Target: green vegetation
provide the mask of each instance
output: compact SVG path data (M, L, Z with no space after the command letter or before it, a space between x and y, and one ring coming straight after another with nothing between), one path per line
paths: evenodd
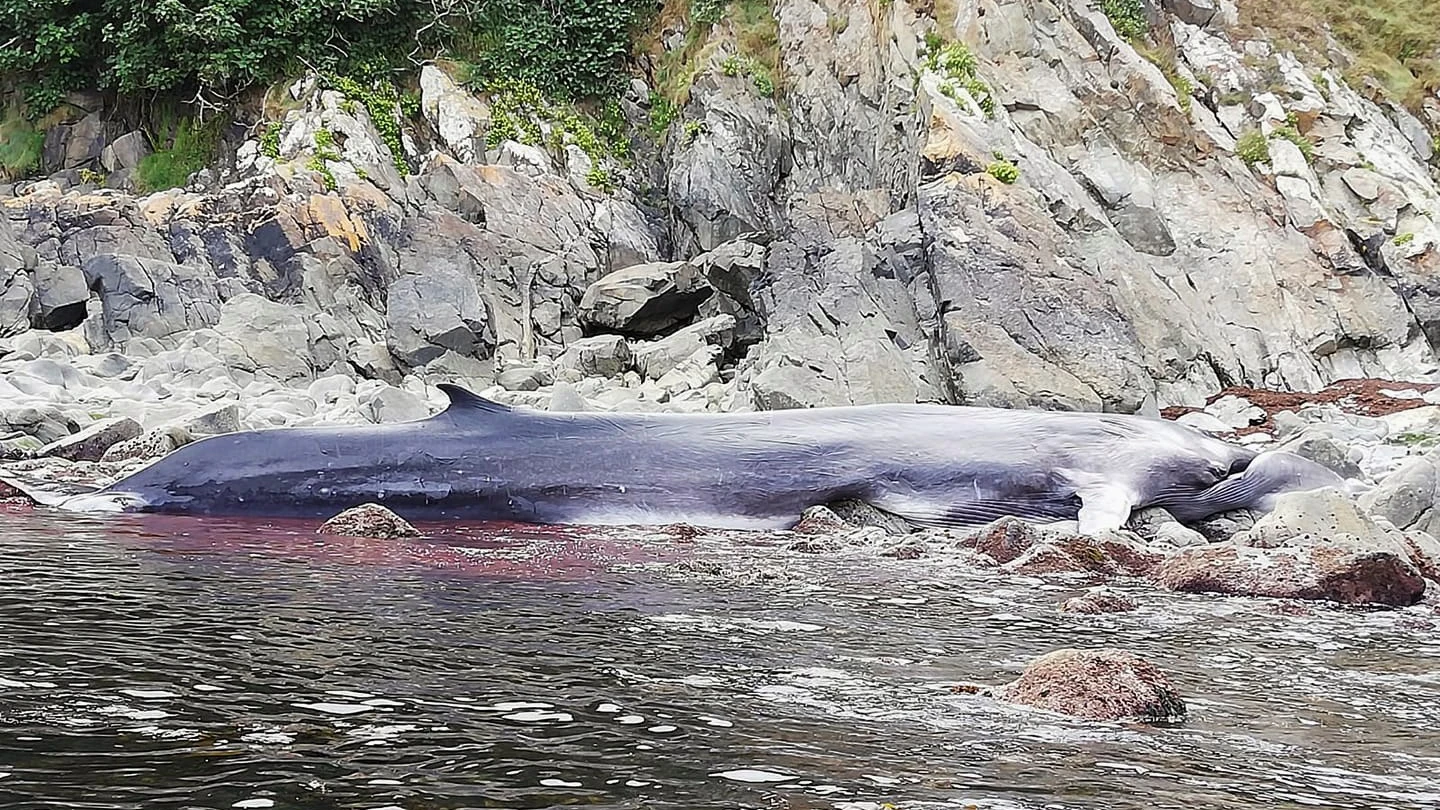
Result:
M488 147L495 148L508 139L531 145L543 145L558 155L569 145L576 145L591 159L593 166L587 174L587 182L598 190L607 191L614 188L614 181L604 163L628 160L630 148L626 122L619 104L613 100L606 103L596 116L585 115L573 104L546 97L536 86L519 80L503 80L490 83L484 90L490 94L491 124L486 136Z
M993 117L995 110L994 98L990 89L977 75L978 60L965 44L957 42L946 42L934 32L927 32L926 37L926 67L949 80L940 85L940 92L953 100L959 97L953 82L963 86L987 117Z
M1409 244L1414 241L1415 234L1411 232L1399 233L1393 238L1392 243L1396 246L1403 246Z
M160 123L150 135L153 152L143 158L137 168L136 187L143 192L150 192L183 186L191 174L205 167L214 156L221 133L222 120L216 116L206 121L191 117L175 119L167 114L161 114Z
M1109 20L1118 35L1129 40L1141 39L1149 34L1149 25L1139 0L1101 0L1101 10Z
M78 173L80 182L97 185L103 185L107 179L107 175L101 172L86 168L81 168Z
M684 128L685 134L685 143L688 144L694 142L702 134L708 131L704 123L699 121L687 121Z
M1236 154L1249 166L1268 162L1269 156L1268 141L1259 130L1248 130L1237 141Z
M40 168L45 136L26 115L19 105L11 103L0 123L0 178L7 180L16 180L26 177Z
M1131 43L1137 53L1157 66L1175 91L1180 108L1188 115L1192 108L1193 103L1194 85L1187 77L1180 73L1173 46L1169 48L1136 41Z
M1326 28L1356 56L1344 78L1358 88L1363 78L1372 77L1379 81L1391 98L1416 110L1426 97L1440 89L1440 4L1407 0L1370 0L1360 3L1349 0L1240 0L1241 22L1268 30L1276 41L1313 59L1327 59Z
M280 155L280 138L283 127L282 122L271 122L266 125L265 129L261 135L260 142L262 154L273 159L278 159Z
M377 80L366 85L352 78L343 76L329 76L328 83L348 99L359 101L365 107L371 122L391 153L393 162L401 176L409 174L409 167L406 161L401 136L401 123L396 112L401 109L401 96L394 84L387 80Z
M467 29L458 36L453 52L460 59L472 65L477 75L525 82L540 89L546 95L569 99L597 98L612 95L624 77L624 64L637 28L646 21L655 4L644 0L549 0L541 8L532 0L468 0L464 4ZM713 0L711 4L723 9L724 3Z
M746 76L751 79L758 93L765 98L773 97L775 90L774 80L768 68L756 58L746 55L732 54L725 59L721 66L724 75L733 77Z
M1287 125L1276 129L1270 137L1288 140L1299 148L1307 163L1314 163L1314 144L1312 140L1300 133L1295 123L1287 123Z
M1421 448L1431 447L1440 442L1440 436L1416 431L1406 431L1393 436L1388 443Z
M1002 158L994 161L987 166L986 172L999 181L1006 184L1013 184L1019 179L1020 171L1016 165L1008 160Z
M658 137L665 134L671 124L679 114L678 106L662 94L652 91L649 96L650 111L649 116L649 126L652 133Z
M329 76L343 76L372 92L381 92L421 60L445 52L473 65L479 75L525 80L550 94L569 99L607 97L623 82L632 37L655 7L646 0L547 0L542 13L531 0L201 0L195 2L119 0L85 4L28 0L0 0L0 75L28 100L27 107L36 119L57 106L67 91L95 88L134 98L174 100L196 96L224 106L237 100L242 92L312 69ZM380 126L382 118L360 93L346 93L356 102L365 103ZM396 96L406 116L419 104Z

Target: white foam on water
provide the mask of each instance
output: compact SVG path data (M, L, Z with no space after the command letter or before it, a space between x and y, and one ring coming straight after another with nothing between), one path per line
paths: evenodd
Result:
M676 732L678 728L672 725L659 725L648 728L648 731L662 734Z
M292 735L277 731L260 731L243 734L239 741L257 745L283 745L292 743L296 740Z
M398 701L386 698L373 698L362 701L365 705L377 707L393 707L404 706L403 702Z
M548 778L540 780L539 784L548 787L582 787L584 783L578 782L571 782L556 778Z
M232 804L231 808L240 808L246 810L274 807L275 803L274 800L266 798L255 798L238 801Z
M376 778L369 781L365 784L375 786L399 786L404 784L401 780L386 778Z
M178 693L156 689L121 689L120 692L129 696L144 699L160 699L178 697Z
M374 694L348 690L326 690L325 694L361 700L374 697Z
M747 768L711 773L710 776L739 782L752 783L771 783L789 781L796 779L793 775L784 774L757 769Z
M565 712L550 712L537 710L511 713L503 716L503 719L525 722L541 722L546 721L569 722L573 721L573 715Z
M628 779L624 784L628 787L645 787L650 785L653 783L632 779Z
M610 703L603 703L595 708L596 712L611 714L623 711L622 707L616 704Z
M645 718L638 715L625 715L615 719L618 723L626 725L637 725L645 722Z
M509 712L526 709L543 709L554 708L554 704L542 702L512 701L501 702L481 707L476 707L481 710L503 712Z
M698 719L710 726L722 728L730 728L735 725L732 721L706 716L700 716Z
M211 692L224 691L225 687L209 684L198 684L193 687L194 691L205 692Z
M325 713L344 716L357 714L374 710L375 707L361 704L317 703L296 703L290 705L304 709L309 709Z

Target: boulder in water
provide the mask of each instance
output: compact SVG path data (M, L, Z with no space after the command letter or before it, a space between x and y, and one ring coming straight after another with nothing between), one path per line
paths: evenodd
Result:
M1117 649L1080 650L1067 648L1052 652L1030 663L1017 680L993 690L994 697L1013 703L1089 719L1102 720L1136 719L1145 722L1175 721L1186 716L1186 706L1164 672L1133 654Z
M382 539L391 539L421 536L421 533L405 520L387 508L373 503L367 503L344 511L328 520L317 530L317 534L323 534Z

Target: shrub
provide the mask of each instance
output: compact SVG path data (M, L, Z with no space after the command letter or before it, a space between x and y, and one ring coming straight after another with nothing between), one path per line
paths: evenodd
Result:
M1415 234L1411 232L1405 232L1395 236L1392 241L1395 246L1403 246L1409 244L1414 240Z
M549 0L541 11L532 0L197 0L183 3L176 0L107 0L103 3L37 2L33 0L0 0L0 69L24 89L32 111L40 115L56 106L66 91L93 87L127 94L204 91L224 97L311 68L369 83L413 66L413 59L432 56L447 48L474 63L485 75L523 78L548 90L574 98L606 95L621 81L633 31L656 7L645 0Z
M1110 21L1117 34L1127 39L1141 39L1149 33L1149 25L1139 0L1101 0L1101 10Z
M928 68L949 80L940 84L940 92L948 97L958 98L953 82L957 82L965 87L987 117L994 117L995 105L992 91L978 76L976 72L978 61L971 50L965 44L956 42L944 43L938 36L927 33L926 63Z
M1004 159L999 159L989 164L986 169L986 172L999 181L1006 184L1012 184L1016 182L1020 174L1019 168L1013 163Z
M280 137L283 127L282 122L269 122L260 138L261 152L266 156L277 160L280 156Z
M1266 163L1269 159L1268 142L1264 135L1257 130L1248 130L1237 140L1236 153L1247 165L1253 166L1259 163Z

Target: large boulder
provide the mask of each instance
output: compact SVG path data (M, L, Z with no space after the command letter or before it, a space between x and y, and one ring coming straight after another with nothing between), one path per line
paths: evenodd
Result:
M1361 512L1349 498L1333 489L1277 496L1274 509L1248 529L1233 536L1229 541L1184 550L1164 560L1152 575L1162 586L1179 591L1331 601L1346 604L1410 605L1422 599L1426 586L1422 571L1439 567L1433 539L1420 533L1413 536L1380 524Z
M473 94L456 83L438 65L428 64L422 67L420 75L421 111L436 133L455 158L464 163L483 162L486 145L486 134L490 121L490 109Z
M1422 457L1411 459L1382 480L1378 485L1360 497L1359 503L1367 512L1386 519L1400 529L1412 529L1440 536L1440 512L1436 511L1440 503L1440 452L1433 452Z
M640 264L610 273L589 286L579 304L581 320L590 326L626 334L645 335L658 334L695 317L700 304L712 295L713 291L700 269L688 262Z
M1094 720L1136 719L1145 722L1167 722L1183 718L1187 711L1185 704L1164 672L1148 662L1128 652L1114 649L1082 650L1061 648L1029 663L1018 679L993 691L994 696L1013 703Z
M61 458L73 461L99 461L113 445L139 437L142 433L142 426L133 419L121 417L99 421L72 435L62 438L43 447L36 452L36 456Z
M36 294L31 314L31 323L35 328L56 331L70 329L84 322L89 294L84 273L78 267L45 263L36 269L34 279Z
M623 338L613 335L601 335L575 341L566 350L559 362L560 367L576 370L585 376L617 377L632 368L632 355L630 347Z
M21 247L15 237L7 217L0 216L0 338L18 334L30 328L30 314L35 293L34 284L27 267L34 254Z
M476 287L473 276L454 266L436 266L425 272L403 275L390 286L386 311L388 325L387 346L393 358L406 367L418 367L438 358L450 350L467 357L488 357L496 344L487 308Z
M220 298L214 273L210 269L126 255L100 254L86 259L81 266L86 286L100 295L101 313L87 320L86 330L91 346L100 349L124 349L130 341L140 338L151 338L164 342L177 335L216 324L220 319Z
M194 336L193 340L217 358L232 372L287 384L302 382L307 384L319 376L341 372L346 366L340 330L333 317L304 306L288 306L248 292L227 300L214 328Z

